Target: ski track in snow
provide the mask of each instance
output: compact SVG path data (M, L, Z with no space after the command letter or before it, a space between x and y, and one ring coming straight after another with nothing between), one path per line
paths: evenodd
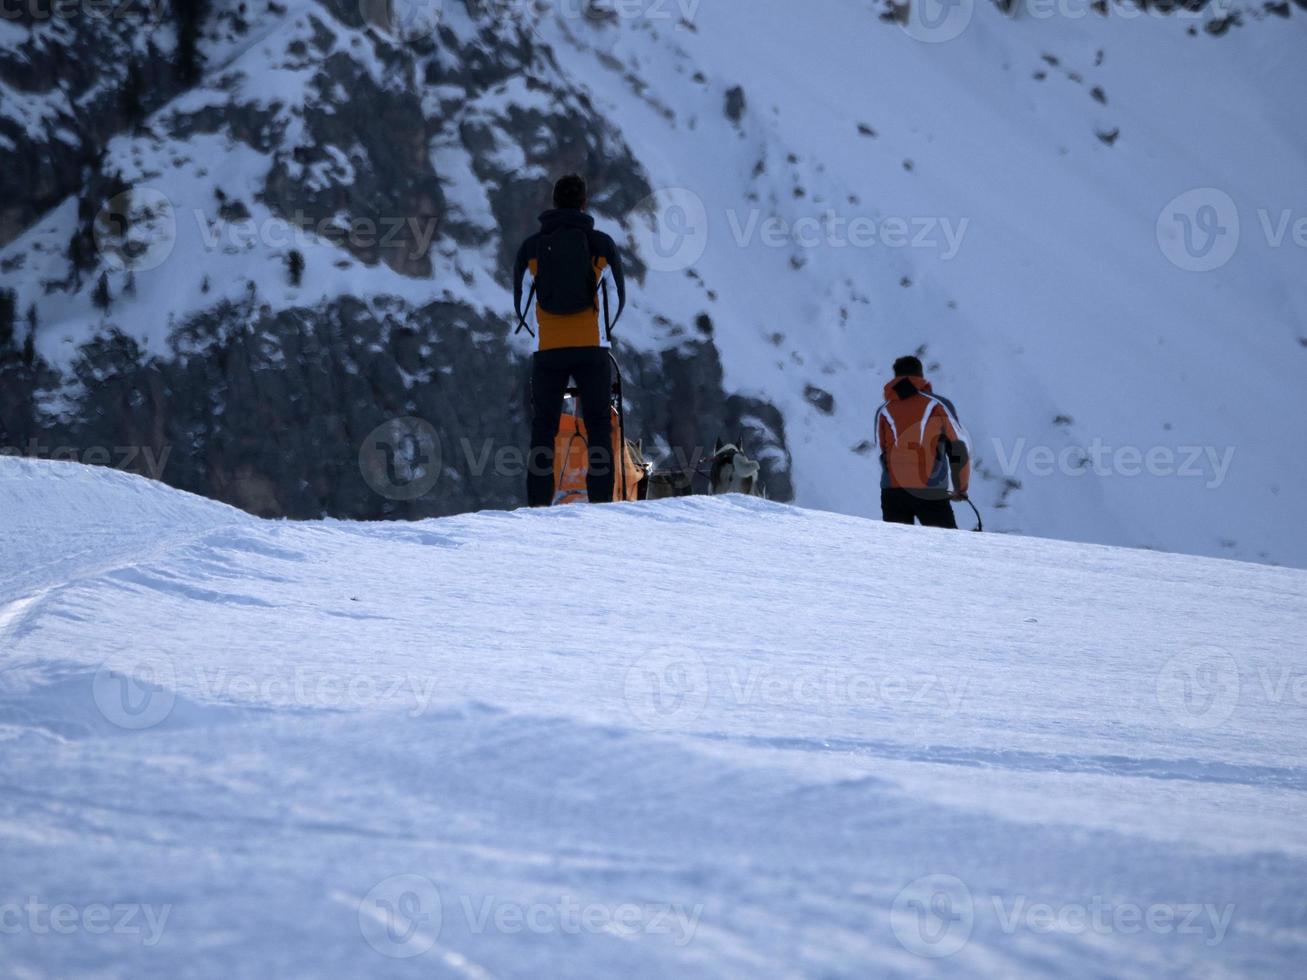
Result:
M0 463L0 886L5 976L980 976L1291 976L1307 950L1307 723L1301 629L1307 607L1305 572L1040 540L899 528L736 497L480 515L403 525L269 522L108 469L10 459ZM30 903L143 907L133 930L53 932ZM1122 909L1155 916L1155 928L1110 924ZM1108 929L1085 928L1076 909L1108 908Z

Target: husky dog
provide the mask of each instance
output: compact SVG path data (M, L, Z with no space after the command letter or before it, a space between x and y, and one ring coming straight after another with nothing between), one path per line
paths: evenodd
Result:
M759 481L760 463L746 456L742 449L743 439L742 435L736 443L724 445L718 437L711 461L710 482L712 494L737 493L748 495L759 495L761 491Z
M693 472L681 470L651 471L646 481L645 499L654 500L676 497L688 496L693 493Z
M741 493L747 495L764 495L759 479L761 467L759 463L746 455L741 448L742 438L735 443L724 444L718 438L712 456L707 459L708 471L693 467L665 470L653 470L652 464L647 464L648 476L642 483L641 499L653 500L689 496L695 493L695 476L707 478L709 494Z

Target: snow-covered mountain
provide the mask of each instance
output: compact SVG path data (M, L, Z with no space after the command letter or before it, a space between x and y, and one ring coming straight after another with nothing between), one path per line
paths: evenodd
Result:
M1307 716L1300 632L1307 610L1307 572L1031 539L904 528L739 497L475 515L411 523L273 522L102 467L0 459L0 971L7 977L1077 976L1291 977L1307 952ZM593 578L557 574L564 553Z
M518 503L521 477L494 454L523 443L523 337L512 337L508 261L560 171L579 168L593 180L598 218L628 246L638 284L620 338L634 429L659 453L687 453L740 430L763 459L772 496L855 515L878 512L871 419L894 356L921 349L936 385L961 407L980 459L974 495L996 530L1296 564L1307 564L1307 524L1300 519L1302 380L1307 348L1307 225L1302 2L1186 10L1175 5L927 3L911 8L850 0L723 2L558 3L213 0L121 14L0 23L0 275L20 320L4 360L0 412L10 445L47 454L65 445L265 515L415 516ZM415 501L378 495L358 460L378 426L412 416L440 454L435 488ZM28 361L22 354L29 308L36 324Z

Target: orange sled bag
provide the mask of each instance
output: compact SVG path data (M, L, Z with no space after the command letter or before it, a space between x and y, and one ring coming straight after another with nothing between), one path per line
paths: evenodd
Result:
M584 422L581 416L579 399L572 393L565 403L556 439L554 464L555 490L553 505L588 502L587 482L589 453L589 445ZM634 501L639 499L639 488L646 475L644 468L636 461L632 449L625 441L620 413L615 406L610 408L612 415L612 459L621 461L614 479L614 501Z

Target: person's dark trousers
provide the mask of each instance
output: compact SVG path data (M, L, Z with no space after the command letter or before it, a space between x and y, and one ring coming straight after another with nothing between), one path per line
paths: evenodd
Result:
M917 520L924 526L957 529L956 520L948 499L928 492L899 488L882 489L882 515L885 522L905 524L912 524Z
M528 504L533 507L548 506L553 502L555 444L563 402L570 378L576 382L589 445L588 494L591 503L612 502L614 475L611 446L612 432L610 396L612 389L611 359L607 348L578 347L539 351L534 356L532 374L532 394L533 414L530 455L528 461Z

